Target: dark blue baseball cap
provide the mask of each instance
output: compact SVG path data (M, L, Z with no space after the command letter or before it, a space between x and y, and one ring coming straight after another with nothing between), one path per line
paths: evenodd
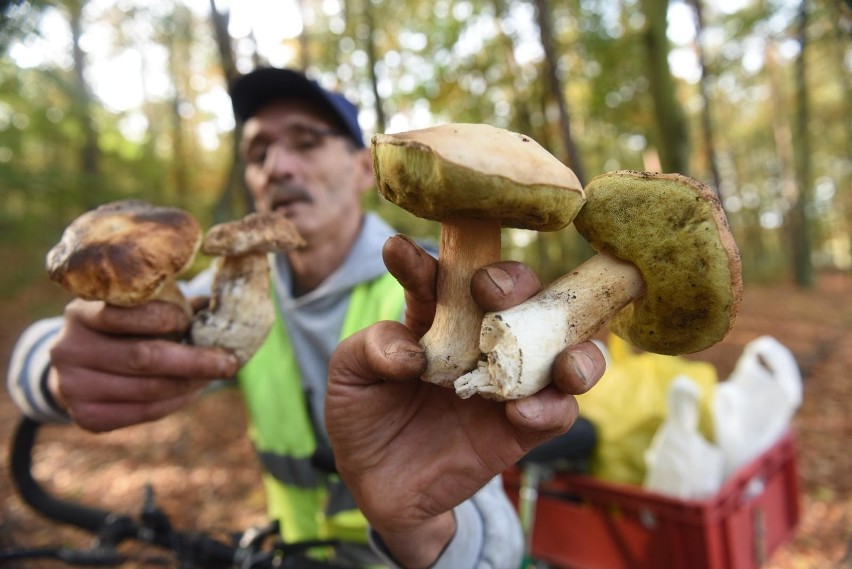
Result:
M235 115L238 121L244 122L253 116L261 107L275 100L288 99L303 99L317 102L326 109L331 117L336 120L357 146L361 148L365 147L363 136L358 120L358 108L341 94L324 89L315 81L306 77L303 73L293 70L268 67L256 69L239 77L232 82L229 90Z

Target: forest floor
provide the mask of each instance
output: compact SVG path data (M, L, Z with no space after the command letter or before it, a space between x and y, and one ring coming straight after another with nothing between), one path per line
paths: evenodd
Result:
M175 526L225 532L264 522L263 495L254 455L244 435L244 414L235 390L224 389L204 398L187 410L155 423L101 435L86 434L68 426L43 428L35 454L35 475L55 492L94 506L134 514L139 511L145 483L153 484L159 504L171 515ZM813 290L802 290L791 286L747 287L737 327L724 342L695 357L716 364L720 377L727 377L746 342L765 334L773 335L793 351L803 373L805 397L792 425L797 443L797 460L801 489L801 517L794 537L774 553L765 567L771 569L852 568L852 389L852 281L847 274L821 275ZM57 526L32 513L16 496L8 476L8 445L18 417L4 390L0 390L0 436L4 442L0 456L0 546L28 547L64 545L85 546L91 539L77 530ZM37 314L56 309L46 299L56 297L56 289L46 284L0 303L0 363L6 368L12 345L24 326ZM63 567L53 562L8 564L24 568Z

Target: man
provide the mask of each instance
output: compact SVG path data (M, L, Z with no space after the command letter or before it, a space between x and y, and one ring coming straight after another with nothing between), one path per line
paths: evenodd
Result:
M534 446L568 428L576 417L576 404L569 393L582 393L603 374L603 356L589 343L562 354L554 368L555 385L535 397L504 405L476 398L463 402L449 390L417 381L424 359L416 340L428 328L434 314L436 261L411 241L397 235L376 216L362 212L361 198L374 184L371 159L357 120L357 108L340 95L326 90L296 71L260 68L236 81L231 90L236 117L243 122L244 176L257 210L280 210L295 224L308 246L275 256L272 273L278 320L266 343L238 374L236 359L224 350L179 344L165 338L187 327L186 315L163 302L123 310L95 302L71 301L62 318L37 323L24 333L14 353L9 376L10 393L27 414L43 420L68 420L92 431L110 430L159 418L185 406L210 380L237 375L249 413L249 432L262 464L270 517L281 520L286 541L337 536L348 543L336 549L336 561L355 566L381 561L408 567L517 567L521 545L517 520L495 476ZM534 293L540 285L530 271L517 263L501 263L477 274L472 290L485 309L508 308ZM185 288L188 295L207 293L210 276L204 273ZM316 466L332 447L341 478ZM364 514L371 525L371 549L353 545L366 537Z

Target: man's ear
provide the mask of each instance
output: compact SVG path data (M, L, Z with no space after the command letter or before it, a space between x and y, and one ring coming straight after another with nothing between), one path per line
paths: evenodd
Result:
M369 147L357 150L356 165L356 170L355 174L358 178L358 187L362 194L373 188L375 184L375 177L371 152Z

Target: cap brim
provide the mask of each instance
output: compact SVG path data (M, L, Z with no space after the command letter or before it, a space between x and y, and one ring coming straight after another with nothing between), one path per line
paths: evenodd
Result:
M235 115L239 121L244 122L250 118L263 106L275 100L292 99L304 99L314 101L325 107L328 111L345 129L347 133L358 146L364 146L362 133L357 121L357 108L341 95L327 91L314 81L294 70L274 68L260 68L239 77L232 82L229 90Z

